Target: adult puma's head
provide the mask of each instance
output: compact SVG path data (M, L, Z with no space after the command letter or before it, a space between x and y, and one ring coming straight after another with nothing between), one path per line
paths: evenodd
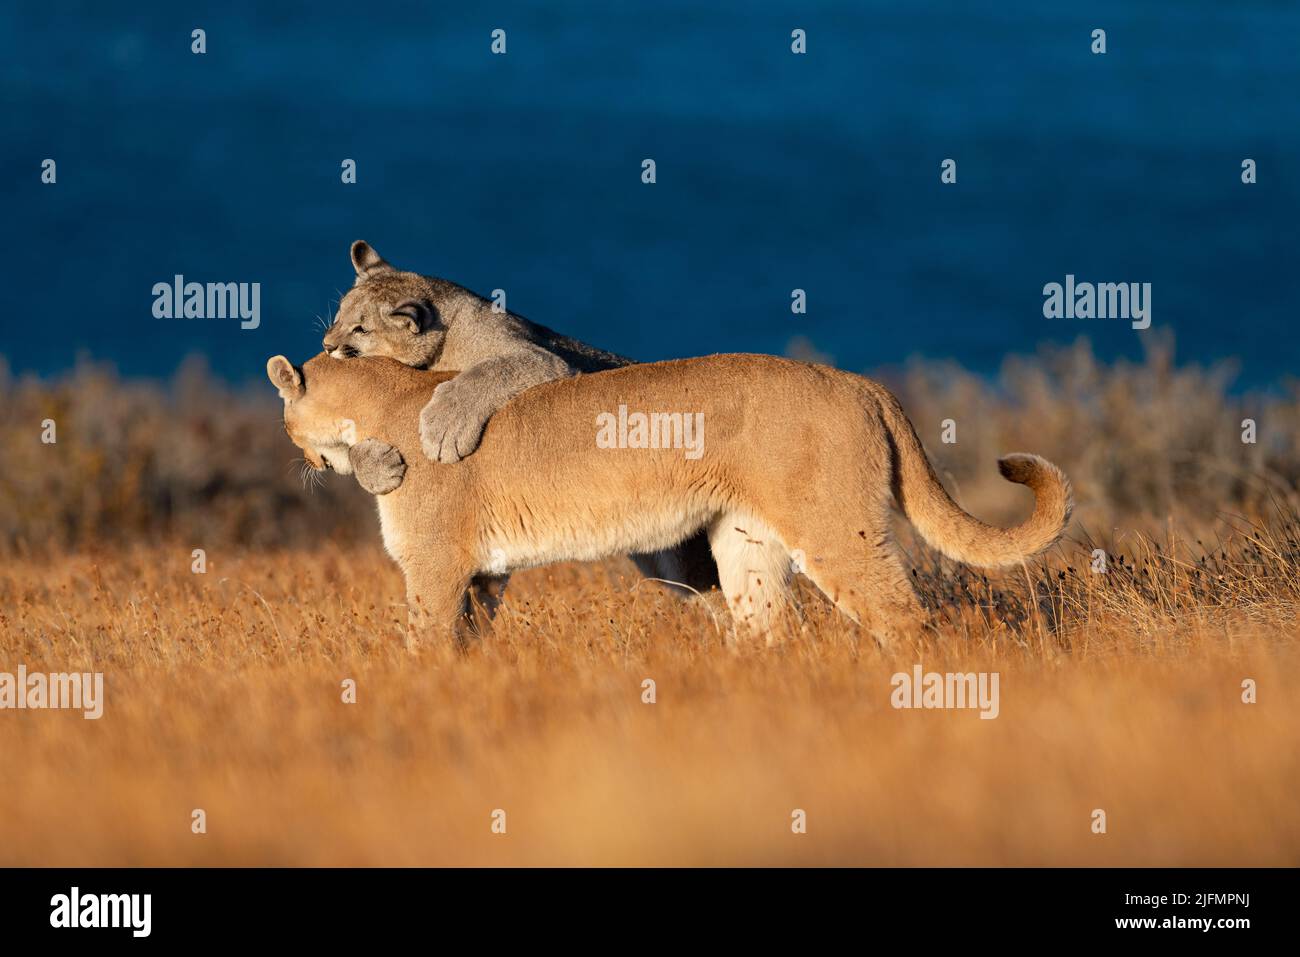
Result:
M327 375L311 375L312 389L307 388L307 376L314 371L326 371L319 364L320 356L297 368L282 354L267 360L268 377L284 401L284 426L291 440L301 449L308 464L318 470L335 470L342 474L350 474L352 470L348 456L349 447L356 442L355 422L338 414L340 405Z
M324 336L322 349L335 358L351 358L359 356L386 356L412 367L429 367L437 361L449 326L462 314L479 308L483 300L472 292L447 281L397 269L384 260L368 243L359 240L351 246L351 260L356 273L355 285L342 299L335 320Z
M391 442L404 429L410 432L405 444L418 449L418 412L433 387L455 376L456 372L431 372L418 370L386 357L338 360L322 352L298 367L281 354L267 360L267 375L284 401L284 428L293 442L302 450L307 463L317 470L331 470L347 475L353 472L348 450L359 441L373 437L378 430L389 434Z

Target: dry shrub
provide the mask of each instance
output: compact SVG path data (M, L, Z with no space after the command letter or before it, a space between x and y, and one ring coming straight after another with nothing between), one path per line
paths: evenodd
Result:
M334 477L317 489L304 484L293 463L302 460L281 429L279 401L263 382L238 389L209 376L199 360L191 360L167 383L122 380L107 367L83 361L68 375L50 380L10 377L0 361L0 437L6 452L0 463L0 548L60 546L165 538L216 546L224 544L285 545L374 540L373 505L354 483ZM1084 341L1073 347L1008 361L997 381L990 382L944 362L915 362L894 385L949 487L964 506L990 520L1012 521L1027 499L997 476L996 457L1010 450L1035 451L1060 464L1075 485L1080 527L1095 536L1118 525L1149 526L1176 511L1196 527L1208 526L1226 512L1257 520L1275 499L1293 501L1300 470L1300 393L1295 382L1271 393L1233 394L1230 368L1173 367L1170 347L1157 341L1143 364L1099 365ZM957 444L940 442L941 422L951 418L957 422ZM1243 418L1257 421L1258 443L1241 442ZM41 422L56 421L58 443L41 444Z
M1172 365L1172 342L1154 336L1144 362L1099 365L1085 339L1066 349L1045 349L1037 358L1010 358L994 384L946 363L914 362L896 386L937 467L964 506L1006 521L1023 501L1010 494L993 466L998 456L1010 451L1033 451L1061 465L1074 485L1078 507L1075 518L1095 535L1120 525L1150 525L1176 512L1185 523L1207 526L1229 512L1255 521L1270 514L1278 499L1293 505L1300 476L1300 382L1292 381L1271 391L1233 393L1231 363L1208 368ZM944 419L957 422L957 443L939 441ZM1244 418L1256 422L1256 443L1242 442Z
M282 429L281 404L270 387L234 388L210 376L201 362L192 359L168 382L124 381L106 366L81 361L70 374L47 382L29 377L15 380L0 369L0 439L6 451L0 466L0 547L36 549L164 538L210 547L233 543L282 546L331 538L346 541L373 536L373 503L353 482L311 483L295 465L303 460ZM54 420L56 443L42 443L42 422Z

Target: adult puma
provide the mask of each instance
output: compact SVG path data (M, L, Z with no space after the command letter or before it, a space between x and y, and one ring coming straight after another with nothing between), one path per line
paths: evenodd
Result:
M1057 467L1036 455L1011 454L998 461L1003 477L1034 490L1032 516L1010 530L990 526L961 511L938 482L915 432L893 395L875 382L842 371L766 356L733 355L638 365L542 384L519 395L491 418L477 453L454 465L440 465L411 454L402 486L377 498L384 543L405 574L413 635L455 628L465 612L467 587L482 572L668 548L703 530L708 538L729 607L739 623L762 630L789 600L793 561L842 612L865 626L882 643L917 632L925 618L892 542L888 509L894 500L926 541L951 558L988 568L1016 564L1051 546L1064 531L1072 508L1069 482ZM418 444L418 412L432 388L453 374L418 370L389 359L336 360L323 353L297 368L281 355L268 360L267 373L283 399L285 428L313 466L348 473L350 447L372 438L406 451ZM662 434L656 443L597 440L614 415L622 422L628 409L701 415L706 430L697 450Z

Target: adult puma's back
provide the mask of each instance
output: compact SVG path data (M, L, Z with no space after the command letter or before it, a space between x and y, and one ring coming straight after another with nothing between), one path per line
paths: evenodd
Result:
M739 616L761 626L787 598L792 562L843 610L881 635L914 627L922 614L889 538L888 506L894 499L927 542L956 559L990 568L1017 563L1049 547L1063 532L1071 510L1069 483L1056 467L1035 455L1009 455L998 463L1004 476L1035 491L1035 510L1025 522L1007 530L984 524L957 508L938 482L913 429L892 394L874 382L837 370L764 356L733 355L634 366L547 383L520 394L491 420L478 453L451 467L415 459L401 488L379 500L386 542L411 579L460 578L501 562L510 567L666 548L706 528L728 602ZM322 440L332 418L352 418L357 439L374 435L404 450L418 441L413 415L438 375L380 359L339 362L321 355L301 369L302 393L286 397L286 421L299 444L346 468L346 455Z

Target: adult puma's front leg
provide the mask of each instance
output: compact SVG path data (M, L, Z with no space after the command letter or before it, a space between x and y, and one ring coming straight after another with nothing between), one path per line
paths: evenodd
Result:
M487 422L494 413L513 397L535 385L572 375L574 371L561 359L540 349L531 348L527 351L489 359L472 366L436 388L432 398L421 412L420 427L422 445L425 455L431 460L450 465L468 456L477 448Z
M414 650L423 644L453 639L461 643L466 639L470 624L467 617L467 592L472 576L467 572L453 568L443 563L422 561L404 566L407 592L408 620L406 643L407 650Z
M377 439L369 438L357 443L349 449L348 457L358 483L370 494L379 495L387 494L401 485L407 467L399 450Z

